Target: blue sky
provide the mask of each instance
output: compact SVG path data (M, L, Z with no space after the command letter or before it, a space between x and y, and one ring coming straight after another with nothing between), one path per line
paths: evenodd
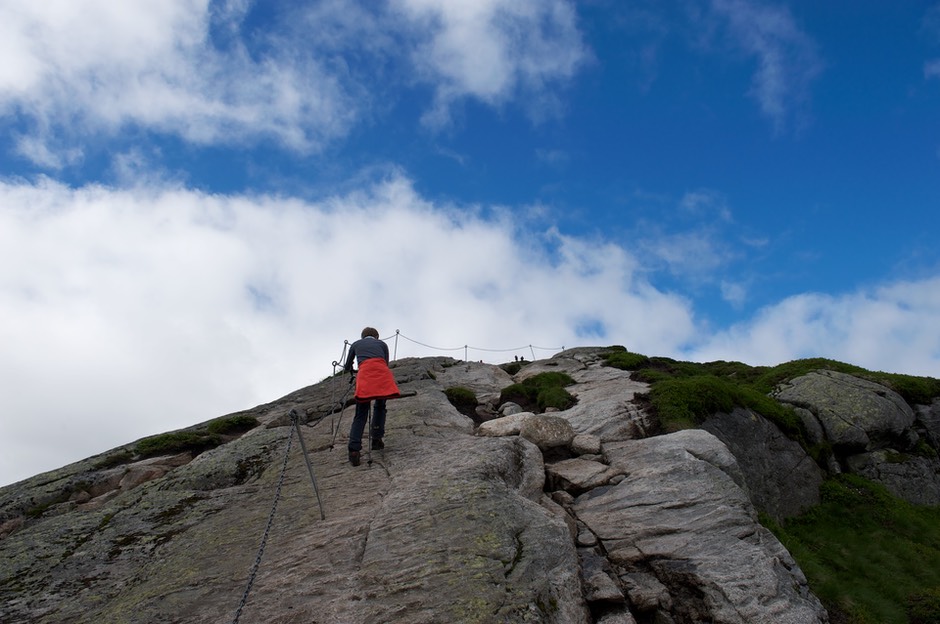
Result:
M561 346L622 344L638 352L699 361L722 359L765 365L820 355L883 371L938 376L940 357L940 2L808 1L421 0L280 2L169 0L146 7L100 0L0 4L0 374L0 485L134 440L265 402L328 376L344 345L369 324L391 337L399 329L398 357L452 354L499 363L517 355L545 357Z

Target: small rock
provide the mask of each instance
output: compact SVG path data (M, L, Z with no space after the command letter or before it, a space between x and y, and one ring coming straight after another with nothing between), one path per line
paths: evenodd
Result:
M543 451L550 449L569 446L575 434L571 425L565 418L557 416L535 415L524 420L519 431L520 436L535 444Z
M478 435L497 437L503 437L513 435L519 435L523 423L529 418L535 415L531 412L520 412L499 418L493 419L480 424L476 431Z
M580 547L591 547L596 546L598 542L597 538L590 530L582 529L577 536L577 545Z
M616 612L606 613L597 620L597 624L636 624L636 620L628 610L624 609ZM657 620L657 624L659 624L660 620Z
M578 434L571 440L571 449L574 454L579 455L596 455L601 453L602 443L600 437L592 434Z
M550 464L547 464L545 468L549 486L553 489L563 489L575 495L606 484L617 473L609 467L601 463L580 458L573 458Z
M142 466L130 468L119 483L119 488L124 491L132 489L144 483L161 477L165 475L167 471L165 467L155 465L151 466Z
M551 492L551 497L555 502L564 507L571 505L575 500L573 496L567 492L562 490L561 490Z
M524 411L522 407L516 403L510 401L502 404L499 408L499 413L503 416L508 416L514 414L520 413Z

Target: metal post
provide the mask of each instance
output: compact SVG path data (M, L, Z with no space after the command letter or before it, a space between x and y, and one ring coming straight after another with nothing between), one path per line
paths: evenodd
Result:
M308 454L300 427L299 419L299 415L296 410L292 408L289 415L296 430L306 464L313 486L314 490L319 506L321 516L321 520L325 520L325 514L321 498L318 489L312 466Z

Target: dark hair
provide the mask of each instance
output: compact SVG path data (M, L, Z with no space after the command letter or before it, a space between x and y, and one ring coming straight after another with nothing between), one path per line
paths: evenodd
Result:
M378 339L379 335L378 331L374 328L370 327L367 327L362 330L361 334L361 338L364 338L368 336Z

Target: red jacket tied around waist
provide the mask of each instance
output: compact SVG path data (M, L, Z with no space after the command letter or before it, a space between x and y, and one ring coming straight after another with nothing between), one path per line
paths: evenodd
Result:
M356 383L355 398L357 402L365 402L377 399L391 399L400 397L400 392L391 371L383 358L370 358L360 362Z

